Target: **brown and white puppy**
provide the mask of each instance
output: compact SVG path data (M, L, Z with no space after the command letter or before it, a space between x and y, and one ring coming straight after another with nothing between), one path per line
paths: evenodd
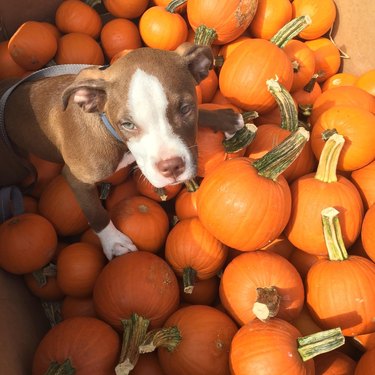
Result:
M5 126L8 136L18 153L30 152L46 160L64 163L63 174L72 188L89 223L101 240L104 252L108 259L137 249L131 240L114 226L98 197L96 184L123 167L135 161L148 180L157 188L183 182L195 176L197 160L196 133L199 113L201 125L230 132L244 126L240 116L231 111L198 111L195 85L206 77L213 61L210 47L185 43L174 52L145 48L134 50L105 69L96 66L85 69L76 75L65 75L47 78L21 84L9 97L5 110ZM14 158L0 140L0 166L1 186L17 183L28 173L22 165L15 163Z

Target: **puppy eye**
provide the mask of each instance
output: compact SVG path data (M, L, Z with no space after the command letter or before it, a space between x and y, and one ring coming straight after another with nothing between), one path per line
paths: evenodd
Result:
M131 122L127 122L129 121L121 123L121 125L120 125L122 130L131 131L136 130L136 126Z
M190 113L192 111L193 107L192 105L188 104L182 104L180 107L180 113L184 115L186 115Z

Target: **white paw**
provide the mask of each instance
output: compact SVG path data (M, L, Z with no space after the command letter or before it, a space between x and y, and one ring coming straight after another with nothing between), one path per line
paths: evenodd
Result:
M113 259L114 256L119 256L124 254L128 252L137 251L136 247L130 238L118 230L110 220L108 225L101 231L96 233L101 241L104 253L109 260Z
M236 125L235 123L234 131L228 132L224 132L225 136L225 137L227 140L233 137L236 133L239 130L245 126L244 120L241 114L238 114L238 119Z

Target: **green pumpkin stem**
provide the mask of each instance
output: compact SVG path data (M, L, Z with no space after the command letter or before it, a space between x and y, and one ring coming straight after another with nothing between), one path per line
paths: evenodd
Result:
M250 123L246 123L245 125L232 136L229 138L224 139L222 143L224 147L225 153L234 153L243 149L247 147L254 139L256 134L257 128L254 124Z
M199 185L194 178L193 178L184 182L185 187L186 185L186 190L189 192L194 192L198 190L199 186Z
M181 341L182 339L180 332L177 327L173 326L171 327L167 327L153 330L148 332L144 340L139 347L139 353L146 353L153 352L157 348L162 347L166 348L170 352L174 350Z
M281 48L283 48L288 42L299 34L299 33L312 23L311 19L309 15L305 15L293 19L281 28L270 40L274 44Z
M204 45L211 46L217 37L217 34L215 30L204 25L199 25L195 31L194 42L194 43L198 45Z
M320 156L318 165L317 170L315 174L315 178L323 182L329 183L337 181L337 172L336 174L338 160L343 146L345 141L344 137L341 134L333 133L327 140L325 143Z
M154 188L154 190L159 197L160 197L161 201L165 201L169 198L168 197L166 190L163 188Z
M262 321L266 321L273 317L274 317L278 314L281 298L277 291L275 285L270 287L256 288L257 297L252 310L255 315L258 319Z
M93 8L97 6L98 5L102 4L102 0L84 0L84 4L85 3Z
M185 269L184 267L182 279L183 279L183 287L184 293L191 294L193 291L196 279L197 272L196 271L196 270L191 267L186 267Z
M277 79L270 79L266 81L267 86L268 90L272 95L277 103L280 110L281 118L281 127L292 132L296 131L299 125L298 114L297 108L293 99L289 92Z
M67 359L62 363L60 364L56 362L51 363L45 375L74 375L76 372L69 359Z
M298 347L297 349L303 361L306 361L318 355L329 352L341 346L345 343L345 339L340 328L335 328L333 329L327 330L319 332L303 337L297 338Z
M277 146L262 157L251 164L258 170L258 174L264 177L271 179L275 181L280 174L289 167L290 164L298 157L307 141L309 140L309 132L302 127L299 127L297 131L293 132Z
M135 366L138 360L139 356L139 345L144 341L149 324L149 320L135 313L133 313L130 319L123 320L121 321L124 330L120 358L119 362L115 369L116 375L128 375Z
M315 73L310 80L303 88L303 90L309 93L311 93L313 90L316 83L317 85L317 80L320 75L321 74Z
M334 261L343 261L348 259L348 254L343 240L340 223L338 219L339 211L332 207L328 207L321 211L322 223L325 242L327 248L329 260Z
M171 0L168 4L165 9L169 12L174 14L179 7L187 2L187 0Z

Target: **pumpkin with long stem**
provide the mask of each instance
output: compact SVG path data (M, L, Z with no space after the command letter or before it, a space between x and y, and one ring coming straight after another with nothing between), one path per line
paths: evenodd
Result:
M288 374L299 375L315 375L313 358L318 355L332 350L344 344L345 340L344 336L339 328L320 332L310 335L302 337L299 331L291 324L279 318L273 318L266 322L258 320L253 320L240 328L232 340L230 352L231 375L242 375L266 373L270 375Z
M220 300L224 307L237 322L238 324L243 325L247 323L251 320L257 318L265 321L275 316L290 321L296 318L300 313L304 303L304 289L301 277L293 265L287 260L281 256L270 251L258 250L258 251L242 253L233 259L226 267L222 275L220 285Z
M192 293L196 279L204 280L215 276L222 268L226 260L228 252L228 248L219 241L206 230L197 217L180 220L170 231L167 238L165 248L165 258L177 275L183 278L184 290L187 293Z
M341 221L339 217L339 211L332 207L322 209L321 217L326 246L328 253L328 259L321 259L312 266L308 272L306 280L306 299L307 305L313 317L321 327L326 329L339 326L345 336L353 336L373 332L375 328L375 322L373 318L373 313L375 302L375 290L370 286L375 284L375 265L371 260L358 256L349 256L346 249L341 232Z
M204 178L198 190L197 204L198 216L204 226L220 241L230 247L243 251L249 251L258 249L279 236L284 229L289 219L291 207L290 189L285 179L281 174L299 154L308 139L309 135L305 129L300 128L289 136L278 146L258 160L254 160L244 157L235 158L225 161Z
M340 218L342 218L342 229L344 241L347 247L353 244L359 235L363 216L363 204L359 193L353 184L346 178L336 172L337 162L342 148L345 142L344 136L338 134L332 134L325 143L323 151L320 158L318 167L316 172L310 173L297 179L290 185L292 200L292 208L290 218L284 232L291 243L298 248L311 254L318 255L326 255L326 247L321 225L320 213L322 209L328 206L340 207Z

